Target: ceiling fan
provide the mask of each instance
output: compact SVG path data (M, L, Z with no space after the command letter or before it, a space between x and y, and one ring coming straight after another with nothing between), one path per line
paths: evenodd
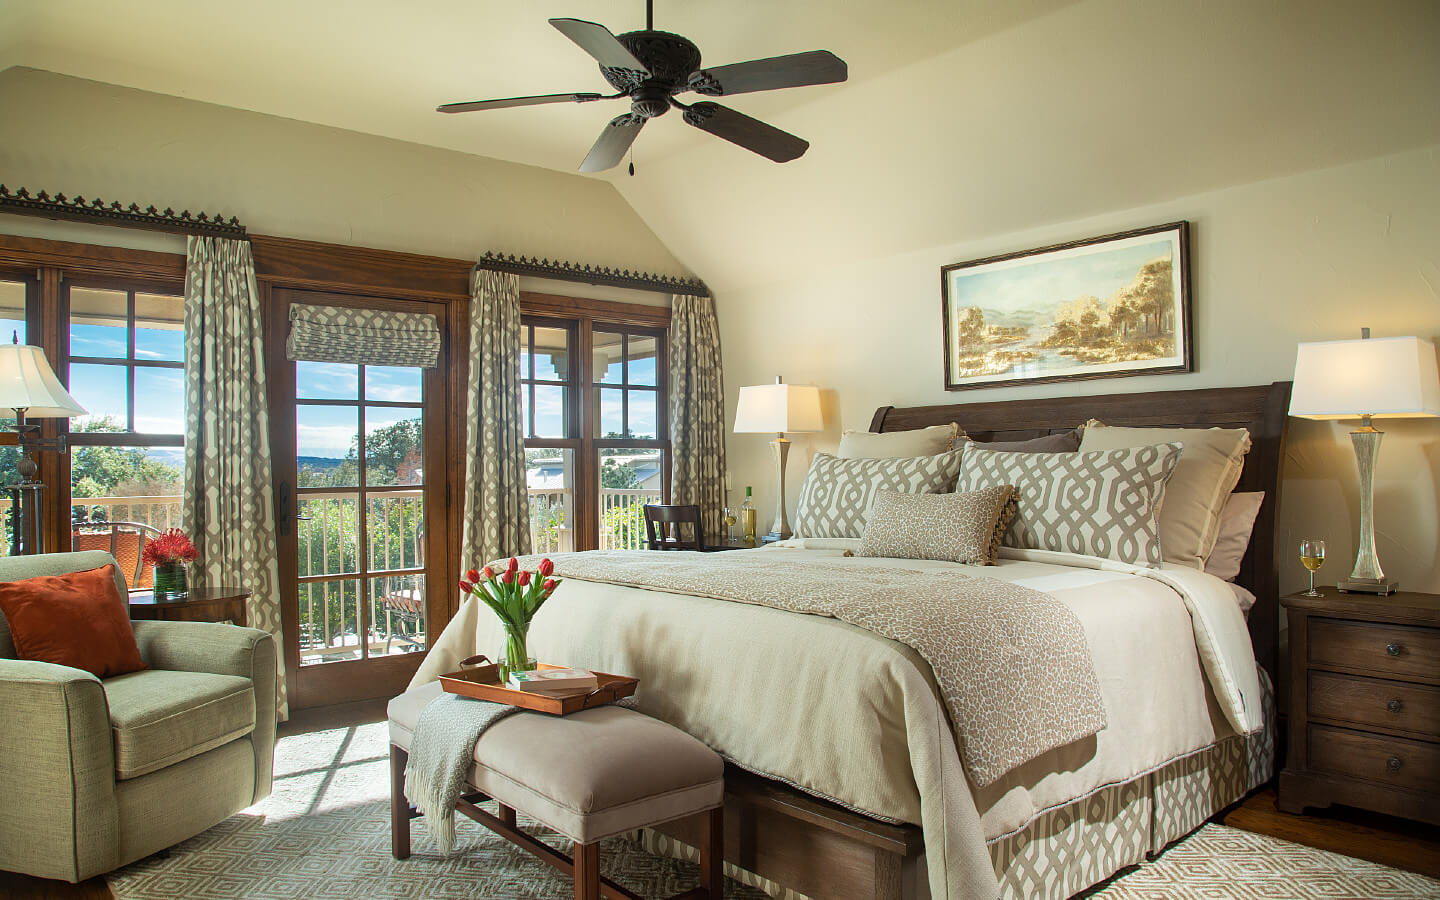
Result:
M672 106L681 110L686 123L779 163L800 157L808 150L809 142L711 100L683 104L675 95L690 91L710 97L846 81L848 74L847 64L829 51L819 50L702 69L699 47L683 36L653 29L653 0L646 0L646 30L615 35L601 24L570 18L551 18L550 24L597 60L602 75L618 93L606 95L582 92L451 103L437 107L438 112L451 113L570 102L579 103L630 97L631 110L610 120L578 169L582 172L599 172L618 165L647 121L666 113Z

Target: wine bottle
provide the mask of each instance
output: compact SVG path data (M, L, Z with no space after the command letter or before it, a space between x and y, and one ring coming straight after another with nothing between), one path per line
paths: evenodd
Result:
M742 505L741 510L745 542L752 545L756 543L757 532L756 521L756 511L752 503L752 486L746 486L745 493L745 499Z

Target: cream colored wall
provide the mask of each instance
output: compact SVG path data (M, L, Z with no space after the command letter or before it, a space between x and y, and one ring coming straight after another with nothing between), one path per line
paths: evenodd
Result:
M235 216L256 233L458 258L473 258L488 250L682 276L686 270L609 183L600 180L18 67L0 72L0 178L11 190L18 187ZM28 225L7 231L70 238L81 233L110 244L155 248L155 237L125 229L73 229L31 219Z
M1417 334L1440 340L1440 144L1416 151L1198 194L1167 202L815 271L719 295L728 409L733 416L739 386L769 382L776 375L822 387L828 430L819 435L794 435L787 484L792 512L801 482L815 451L834 449L842 429L866 429L876 407L1005 400L1017 398L1244 385L1291 379L1298 341L1352 337L1368 325L1376 336ZM1196 370L1193 374L1102 380L1059 385L952 392L942 390L939 269L944 264L1179 219L1191 221ZM1347 424L1292 420L1284 468L1279 534L1284 588L1299 587L1305 577L1291 550L1301 537L1326 538L1331 559L1321 574L1328 581L1347 573L1357 544L1358 488ZM1376 485L1377 542L1385 570L1409 589L1440 591L1440 420L1388 420ZM731 435L727 446L737 496L754 483L764 528L774 499L771 457L763 435Z

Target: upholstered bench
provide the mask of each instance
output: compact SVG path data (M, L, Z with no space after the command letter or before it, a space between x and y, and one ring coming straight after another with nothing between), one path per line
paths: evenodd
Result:
M629 709L608 705L561 717L522 710L491 725L476 743L466 792L457 804L457 810L573 876L576 900L598 900L600 896L638 900L637 895L599 875L599 841L625 832L703 813L700 887L679 896L721 900L723 760L700 741L669 725ZM410 819L417 815L404 795L404 773L415 726L423 707L442 692L438 681L406 692L389 703L392 794L392 853L398 860L410 856ZM516 828L517 809L574 841L572 859ZM498 816L475 805L489 798L499 802Z

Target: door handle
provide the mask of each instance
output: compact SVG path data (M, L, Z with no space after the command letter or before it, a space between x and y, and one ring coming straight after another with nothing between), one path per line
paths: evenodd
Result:
M283 481L278 485L277 498L276 528L279 536L289 536L292 529L290 522L293 514L293 490L288 482Z

